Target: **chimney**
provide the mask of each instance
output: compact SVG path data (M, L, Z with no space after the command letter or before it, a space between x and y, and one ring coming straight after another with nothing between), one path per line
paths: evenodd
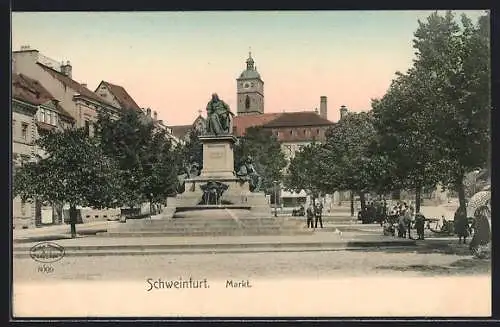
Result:
M62 73L70 78L72 78L72 67L69 61L67 61L66 64L61 65L61 73Z
M86 88L88 88L86 83L81 83L82 86Z
M319 108L315 108L314 112L317 114L319 114L318 109Z
M157 117L157 113L155 110L153 113L154 120L157 121L158 120Z
M320 99L320 116L325 119L327 119L327 97L325 96L321 96Z
M343 104L340 108L340 119L344 118L347 115L348 111L347 107L344 105Z
M147 110L147 116L150 117L151 117L151 109L149 108L147 108L146 112Z

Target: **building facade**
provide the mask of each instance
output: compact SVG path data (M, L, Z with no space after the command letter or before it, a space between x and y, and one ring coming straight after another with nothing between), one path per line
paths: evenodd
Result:
M12 142L13 174L23 161L32 160L36 154L42 155L41 150L36 147L35 140L46 131L59 130L74 127L75 121L71 116L49 92L37 81L21 74L12 74ZM52 209L52 204L36 202L26 202L17 197L13 201L13 228L29 228L48 224L61 223L62 216Z

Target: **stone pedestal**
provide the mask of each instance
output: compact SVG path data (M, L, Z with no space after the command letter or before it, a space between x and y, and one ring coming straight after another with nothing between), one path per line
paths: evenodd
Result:
M200 176L194 178L186 179L185 184L185 192L176 197L175 202L175 207L190 207L199 205L202 200L203 193L201 186L211 181L221 183L227 185L228 189L222 194L220 201L222 207L225 205L231 206L238 205L251 207L250 211L259 215L266 216L271 214L271 209L267 200L263 192L254 193L250 192L248 181L243 182L236 176L234 166L234 158L233 147L237 140L233 135L220 135L218 136L202 136L199 138L203 145L203 167Z
M233 147L237 140L233 135L223 135L219 136L200 136L199 138L203 145L203 168L201 172L201 178L213 178L215 179L223 177L235 177L234 166L234 158Z

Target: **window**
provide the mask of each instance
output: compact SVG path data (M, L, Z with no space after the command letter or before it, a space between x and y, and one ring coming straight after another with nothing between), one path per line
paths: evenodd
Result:
M245 101L245 108L248 109L250 108L250 98L247 94Z
M293 135L293 130L290 130L290 135Z
M45 111L42 109L40 109L40 118L39 116L40 122L45 122Z
M27 141L28 139L28 124L24 123L22 125L22 136L23 140Z
M318 135L319 135L320 130L318 128L316 131L317 136Z

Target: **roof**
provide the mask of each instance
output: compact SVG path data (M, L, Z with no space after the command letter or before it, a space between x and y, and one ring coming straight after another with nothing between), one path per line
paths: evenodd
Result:
M261 126L279 117L283 113L266 113L264 114L255 114L251 115L235 116L233 122L233 133L237 136L243 136L248 128L256 126Z
M60 72L40 63L36 63L55 78L68 87L74 90L81 95L103 104L109 105L114 107L113 104L104 99L88 89L84 86L65 75Z
M298 112L288 112L282 113L279 117L264 125L264 127L268 128L283 127L293 127L316 126L326 126L334 123L322 117L315 112L311 111L300 111Z
M255 70L246 69L246 70L242 72L239 78L240 79L249 79L256 78L260 79L261 77L259 73Z
M176 137L180 139L184 138L187 134L193 127L193 125L179 125L175 126L167 126L172 130L172 134Z
M46 89L43 86L40 82L34 79L28 77L22 74L12 74L12 98L29 103L36 106L40 105L45 104L50 101L55 101L55 105L58 113L67 118L73 119L73 117L60 105L58 100Z
M134 100L122 86L117 85L104 81L100 83L106 85L109 90L115 97L118 102L122 108L123 109L129 109L143 112L141 110L141 109Z

